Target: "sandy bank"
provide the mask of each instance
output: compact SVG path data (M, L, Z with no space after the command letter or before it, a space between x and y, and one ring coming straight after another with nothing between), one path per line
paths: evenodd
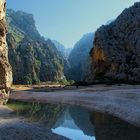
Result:
M125 85L118 86L116 85L112 86L100 85L95 85L97 86L92 86L78 89L66 90L62 90L51 92L44 92L37 92L37 90L26 91L14 90L11 95L10 98L11 99L22 101L34 102L47 103L58 103L74 105L82 106L92 110L98 111L105 112L118 117L133 124L137 126L140 126L140 87L138 84L137 86Z

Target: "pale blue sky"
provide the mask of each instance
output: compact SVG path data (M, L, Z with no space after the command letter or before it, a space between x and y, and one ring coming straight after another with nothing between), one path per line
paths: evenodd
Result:
M7 7L16 10L20 10L34 14L35 19L36 21L36 25L38 29L42 36L54 39L65 45L65 47L73 47L74 44L81 38L83 34L94 31L103 24L105 23L109 20L114 19L126 8L134 4L134 2L138 2L138 0L7 0Z

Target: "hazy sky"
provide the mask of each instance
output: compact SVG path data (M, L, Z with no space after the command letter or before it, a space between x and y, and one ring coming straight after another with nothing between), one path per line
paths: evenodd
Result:
M39 31L44 37L48 37L49 38L54 39L65 45L65 47L73 47L74 44L81 38L83 34L94 31L103 24L107 22L107 21L115 18L126 8L134 4L134 2L136 2L139 0L7 0L7 7L16 10L20 10L34 14L35 19L36 21L36 25Z

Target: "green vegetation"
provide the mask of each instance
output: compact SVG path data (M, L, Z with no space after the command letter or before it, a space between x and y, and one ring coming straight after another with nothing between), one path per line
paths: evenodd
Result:
M41 61L39 60L35 60L35 62L36 66L40 67L41 65Z
M21 33L15 28L11 26L8 26L8 32L12 34L13 34L14 38L16 43L18 43L22 41L24 37L25 36Z
M51 81L47 81L46 84L51 85L71 85L75 83L75 81L71 80L66 80L65 78L63 79L62 79L58 81L53 81L55 82Z
M14 111L19 112L30 110L34 105L34 103L30 104L29 103L17 102L8 102L8 104L7 104L9 108L13 109Z
M33 82L32 81L31 75L27 75L23 77L23 82L28 85L32 85Z
M72 80L61 79L63 80L59 80L59 84L66 85L70 85L74 84L74 81Z

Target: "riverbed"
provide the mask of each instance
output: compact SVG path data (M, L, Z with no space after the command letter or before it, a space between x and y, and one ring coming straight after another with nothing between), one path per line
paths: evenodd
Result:
M46 104L47 103L56 103L61 104L74 105L84 107L93 111L107 113L130 123L136 126L140 127L140 85L96 85L92 86L75 88L74 87L70 88L69 87L57 89L55 88L47 89L49 88L32 89L32 88L22 90L17 88L13 90L10 99L13 100L31 102L37 102Z
M139 85L96 85L92 86L75 88L77 87L53 87L49 88L47 87L40 88L32 87L16 88L12 90L8 104L8 106L0 106L0 140L119 140L140 140L140 87Z

